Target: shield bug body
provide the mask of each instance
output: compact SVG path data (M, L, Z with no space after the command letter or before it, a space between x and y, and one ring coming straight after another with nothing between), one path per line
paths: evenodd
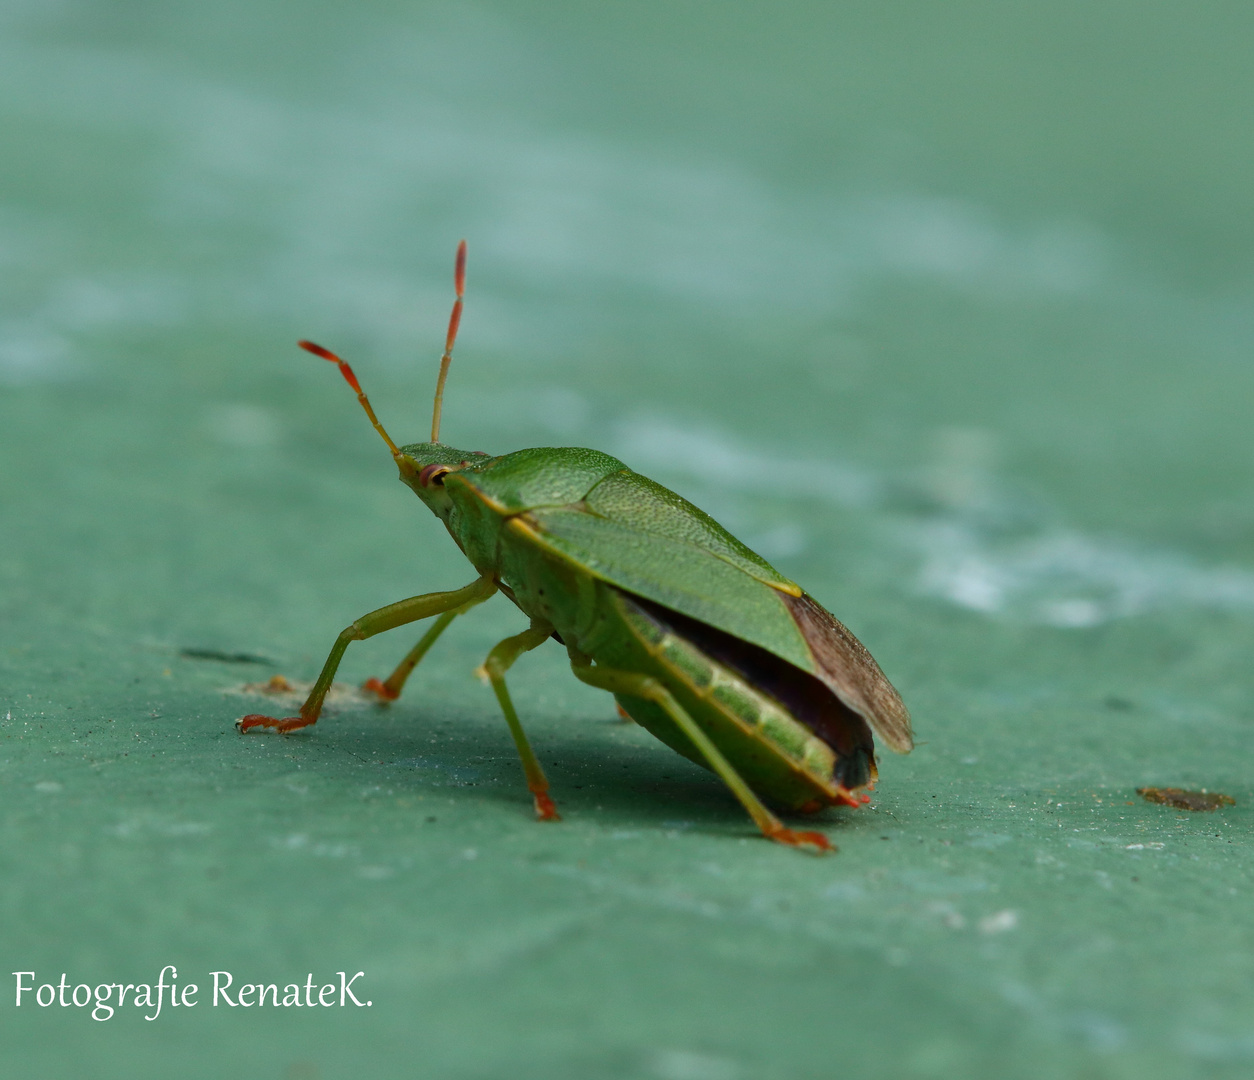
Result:
M611 692L628 715L676 751L719 774L768 838L822 852L831 848L822 832L789 829L762 802L805 813L831 805L860 805L877 777L872 729L893 749L905 753L913 745L907 709L871 656L849 631L802 590L691 503L604 453L580 448L532 448L498 456L456 450L438 441L442 394L463 305L465 242L458 249L454 306L438 380L430 441L398 447L383 429L349 366L324 348L302 341L302 348L337 363L398 465L400 478L440 518L479 576L462 589L413 597L369 613L341 632L299 716L280 719L252 713L238 721L240 731L266 726L285 733L315 723L347 644L429 616L437 620L387 680L370 679L363 687L385 701L395 700L414 667L454 617L500 591L530 619L530 628L494 646L480 670L491 683L517 746L539 818L552 821L559 816L505 685L505 672L520 655L553 638L566 648L574 675L584 682Z

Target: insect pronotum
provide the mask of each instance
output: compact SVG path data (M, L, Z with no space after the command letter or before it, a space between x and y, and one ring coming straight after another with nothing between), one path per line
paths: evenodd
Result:
M282 719L251 713L237 722L241 733L260 726L288 732L314 724L348 643L430 617L436 621L386 680L369 679L362 688L385 702L398 698L409 675L453 619L500 591L530 619L530 627L494 646L479 671L491 683L519 753L538 818L549 822L559 818L547 781L509 696L504 675L519 656L553 638L565 648L575 677L612 693L629 716L680 753L719 775L767 838L819 852L832 849L823 832L788 828L764 802L795 813L866 802L877 775L872 730L899 753L913 746L909 716L900 698L863 645L818 603L693 504L606 454L583 448L532 448L497 456L454 449L439 441L443 391L462 312L467 251L464 240L457 249L454 302L435 395L430 441L398 447L380 423L350 366L332 352L305 340L300 347L337 365L398 466L400 479L439 517L478 575L461 589L410 597L364 615L340 633L299 715Z

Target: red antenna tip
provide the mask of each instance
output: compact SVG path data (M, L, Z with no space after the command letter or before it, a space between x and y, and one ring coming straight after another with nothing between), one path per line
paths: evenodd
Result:
M299 347L306 351L332 362L339 363L339 358L328 350L310 341L302 339L297 343Z
M308 340L299 340L298 346L310 353L337 364L344 378L359 396L364 394L354 373L349 365L335 354L330 351Z
M467 253L467 244L463 238L458 245L455 268L455 288L456 294L459 299L463 297L465 284L465 273Z

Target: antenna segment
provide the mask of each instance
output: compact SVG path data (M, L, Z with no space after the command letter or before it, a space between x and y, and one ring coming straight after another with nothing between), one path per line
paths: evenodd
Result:
M455 284L456 298L452 311L448 328L445 347L441 361L434 402L432 423L431 442L438 444L442 409L442 398L463 308L467 246L464 238L458 245L455 268ZM342 368L347 366L341 363Z
M306 340L300 340L297 345L306 351L338 365L341 373L350 386L356 393L359 401L375 429L387 444L394 458L399 461L403 456L376 416L351 367L335 354L316 344Z

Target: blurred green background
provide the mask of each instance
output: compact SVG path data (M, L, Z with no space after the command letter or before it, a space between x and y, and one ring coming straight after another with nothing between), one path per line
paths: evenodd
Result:
M1254 139L1253 11L1236 3L464 4L6 1L0 5L0 941L5 967L50 983L151 982L165 963L202 987L200 1008L92 1021L87 1009L0 1004L0 1043L10 1076L712 1080L775 1078L1180 1078L1249 1076L1254 1069L1250 655L1254 640ZM609 697L575 684L557 647L520 660L511 683L566 820L537 826L503 721L472 668L521 618L500 600L459 621L392 709L345 704L299 737L237 737L234 718L268 705L238 688L276 674L311 679L340 627L383 602L469 581L469 567L408 491L336 373L293 348L306 335L345 354L398 440L422 438L450 299L453 249L470 240L468 303L444 417L449 442L499 452L531 445L595 445L686 494L804 585L866 641L912 708L921 744L910 758L887 757L874 806L821 818L841 854L817 860L762 842L717 780L616 719ZM370 1009L214 1009L205 984L221 968L241 982L321 982L364 968ZM1218 814L1183 814L1136 798L1144 783L1208 787L1238 800ZM417 635L403 630L349 649L343 679L385 674Z

